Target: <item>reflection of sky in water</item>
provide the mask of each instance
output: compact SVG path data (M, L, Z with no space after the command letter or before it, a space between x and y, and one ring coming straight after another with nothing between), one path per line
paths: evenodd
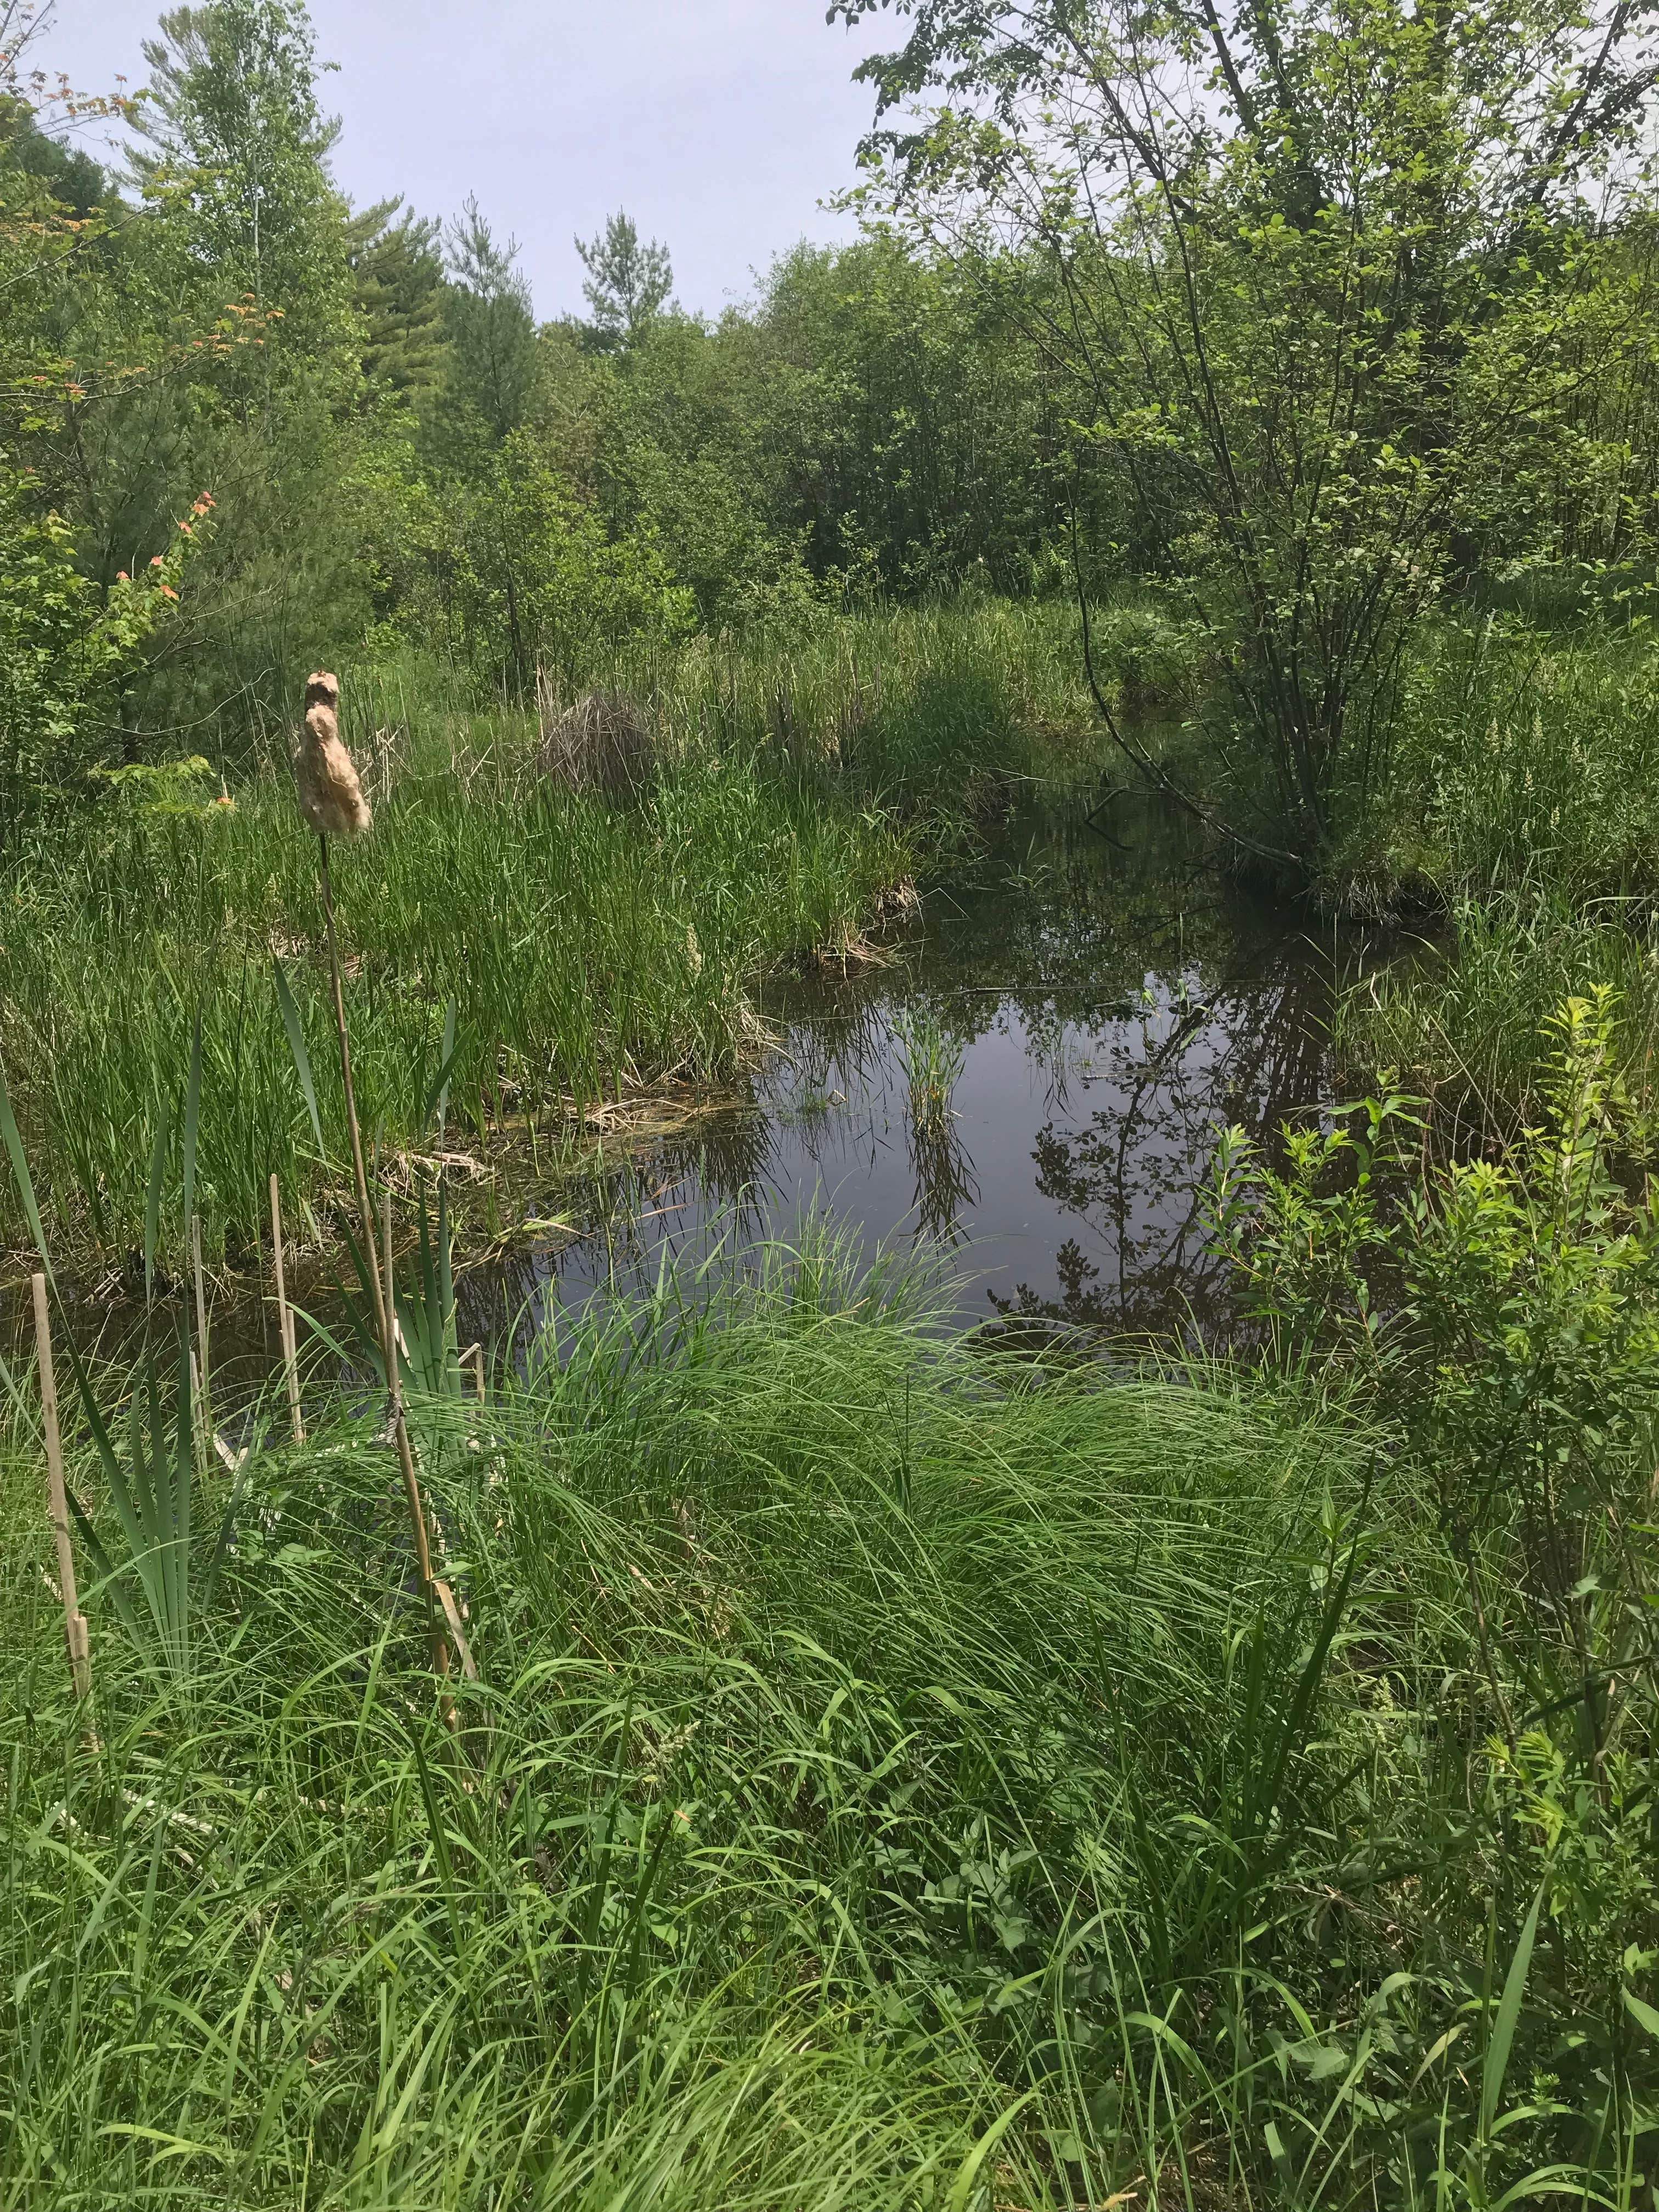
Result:
M794 1241L814 1212L865 1252L912 1240L948 1246L963 1320L1026 1316L1115 1330L1179 1330L1188 1313L1210 1324L1224 1321L1226 1297L1201 1220L1201 1192L1218 1126L1235 1120L1261 1130L1328 1094L1326 1039L1334 957L1194 861L1181 827L1144 802L1120 802L1103 839L1079 824L1024 822L988 858L970 890L936 898L895 966L845 982L781 987L767 1005L787 1042L756 1081L752 1105L664 1148L647 1167L614 1176L592 1197L611 1229L562 1251L524 1255L492 1276L471 1278L466 1302L477 1325L498 1327L521 1310L533 1327L553 1303L578 1305L608 1281L634 1288L655 1280L664 1261L727 1264L756 1241ZM921 1015L962 1049L949 1116L930 1125L913 1114L896 1025Z

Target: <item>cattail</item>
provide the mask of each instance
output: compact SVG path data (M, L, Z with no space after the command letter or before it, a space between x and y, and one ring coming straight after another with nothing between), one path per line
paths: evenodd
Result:
M307 679L305 697L306 711L296 763L298 803L306 820L320 836L350 837L365 832L370 826L371 812L349 755L339 737L337 722L338 679L328 672L315 672Z
M354 1089L328 855L328 837L358 836L370 826L370 811L337 729L338 681L333 674L317 671L307 681L304 727L296 763L297 798L301 811L319 838L319 888L325 919L334 1016L367 1280L384 1356L391 1422L411 1522L418 1577L425 1598L434 1670L441 1682L449 1674L449 1650L445 1625L444 1588L433 1576L427 1526L401 1391L395 1304L388 1249L386 1278L383 1285ZM447 1723L455 1725L455 1708L446 1687L440 1699ZM467 1659L464 1638L458 1637L458 1648Z

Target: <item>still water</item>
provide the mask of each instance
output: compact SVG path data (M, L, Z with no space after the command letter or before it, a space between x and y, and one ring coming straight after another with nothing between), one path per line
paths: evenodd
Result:
M1151 799L1125 794L1090 821L1028 811L1001 832L969 878L930 895L917 921L884 946L890 960L842 979L775 982L761 1003L780 1040L742 1103L586 1190L587 1216L605 1228L465 1276L461 1327L489 1339L538 1328L606 1289L640 1290L668 1266L744 1267L764 1243L795 1243L815 1217L869 1256L915 1243L945 1255L962 1322L1183 1337L1226 1333L1231 1288L1206 1245L1201 1198L1218 1127L1235 1121L1260 1132L1332 1095L1328 1026L1336 987L1361 952L1352 942L1316 941L1305 911L1268 905L1212 865L1185 818ZM915 1101L908 1068L928 1036L955 1078L936 1110Z

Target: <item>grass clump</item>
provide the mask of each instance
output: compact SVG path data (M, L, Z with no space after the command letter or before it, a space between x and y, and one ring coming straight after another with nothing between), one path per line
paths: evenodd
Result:
M1510 1139L1539 1108L1547 1070L1540 1044L1549 1017L1565 998L1611 987L1621 1004L1617 1046L1638 1149L1659 1106L1652 1060L1659 1011L1654 916L1659 886L1659 659L1644 626L1596 623L1549 630L1498 613L1476 624L1443 623L1426 634L1408 695L1391 802L1350 845L1348 881L1362 906L1433 915L1425 951L1377 968L1348 992L1336 1022L1339 1058L1352 1069L1393 1066L1431 1102L1445 1148Z
M1576 1943L1538 1945L1516 2006L1501 2008L1538 1887L1527 1798L1498 1756L1457 1562L1409 1462L1376 1468L1373 1433L1289 1390L1243 1389L1220 1374L1121 1382L988 1369L939 1334L913 1280L854 1278L823 1249L783 1258L749 1291L590 1311L478 1409L449 1395L410 1404L481 1680L457 1688L459 1741L437 1720L388 1454L342 1401L306 1445L258 1448L184 1680L153 1674L94 1598L100 1749L88 1752L59 1678L27 1449L8 1468L5 1880L0 2201L347 2205L1059 2205L1490 2202L1555 2154L1603 2177L1630 2144L1638 2041L1614 2037L1613 2090L1558 2046L1633 2020Z
M1659 847L1659 653L1644 629L1598 623L1551 632L1493 614L1477 626L1441 625L1410 690L1400 768L1401 811L1420 817L1431 872L1449 891L1523 890L1542 881L1568 897L1642 892L1654 888Z
M1590 996L1599 986L1613 991L1620 1012L1613 1043L1620 1074L1621 1133L1632 1150L1644 1150L1658 1101L1655 1054L1659 1043L1659 924L1648 898L1610 898L1577 902L1556 889L1459 898L1451 910L1452 943L1376 968L1341 1000L1334 1030L1337 1057L1349 1068L1391 1067L1422 1091L1434 1115L1438 1139L1452 1151L1513 1138L1540 1113L1549 1072L1544 1046L1549 1023L1565 995Z

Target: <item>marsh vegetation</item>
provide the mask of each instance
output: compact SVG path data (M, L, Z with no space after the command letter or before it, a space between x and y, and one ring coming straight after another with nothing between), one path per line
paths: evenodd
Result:
M1540 2201L1652 2212L1659 2126L1659 1225L1651 1188L1659 994L1651 26L1640 10L901 6L902 48L878 64L855 244L793 252L717 322L677 306L669 252L620 215L582 248L589 313L538 323L513 252L474 203L447 225L337 193L310 27L299 0L216 0L162 18L121 175L89 159L28 69L29 8L0 1L0 1218L10 1307L0 1428L0 2205L488 2208L1468 2208ZM901 1200L849 1230L755 1198L777 1133L830 1130L862 1052L890 1093ZM598 1129L678 1127L576 1297L536 1268L534 1237ZM964 1327L981 1205L1039 1192L1060 1217L1109 1218L1116 1274L1057 1243L1058 1285L1007 1278ZM295 809L290 744L307 675L326 668L374 826L327 861ZM234 1368L222 1350L237 1298L276 1302L278 1357ZM975 1119L980 1080L1028 1093L1016 1176ZM507 1250L499 1328L462 1330L468 1261ZM641 1233L695 1179L702 1243ZM694 1116L747 1105L726 1155Z

